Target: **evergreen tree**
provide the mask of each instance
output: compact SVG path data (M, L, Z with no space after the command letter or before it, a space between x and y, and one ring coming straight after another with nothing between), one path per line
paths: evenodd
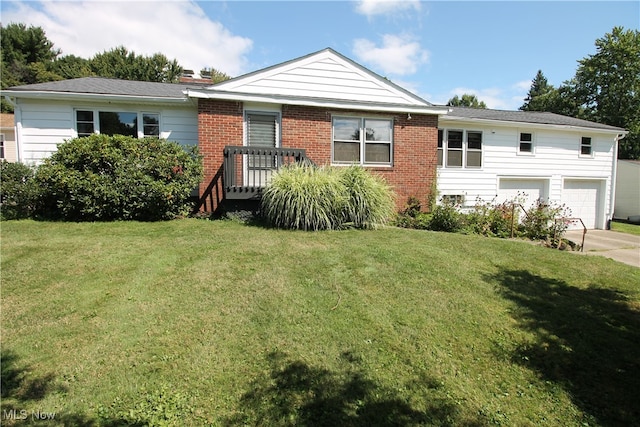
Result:
M523 111L545 111L547 106L545 101L550 98L547 96L556 89L553 86L549 84L547 79L542 72L542 70L538 70L537 74L532 81L532 84L525 100L525 102L519 109Z

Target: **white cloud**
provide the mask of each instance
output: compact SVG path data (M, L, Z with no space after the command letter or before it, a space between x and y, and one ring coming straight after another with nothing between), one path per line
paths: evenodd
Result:
M523 88L522 81L508 86L497 88L496 87L490 88L477 89L465 87L457 87L443 93L435 94L428 94L424 96L425 99L435 104L443 105L456 95L460 97L465 94L475 95L479 101L483 101L489 109L510 110L516 110L523 104L526 93L530 86Z
M376 15L381 15L414 9L414 10L419 11L421 6L419 0L361 0L357 2L356 11L361 14L365 15L370 18Z
M139 55L163 54L171 60L176 59L184 68L198 71L205 67L212 67L233 76L246 72L246 54L252 49L252 40L233 34L221 24L208 18L202 9L193 1L165 1L161 2L139 1L128 2L120 1L50 1L46 2L19 2L3 7L2 18L3 23L17 22L42 27L48 37L63 54L71 54L86 58L122 45Z
M419 65L427 62L429 58L428 51L421 48L420 44L409 37L387 34L383 35L382 46L378 47L375 43L367 39L355 39L353 45L353 52L360 61L370 64L385 73L399 75L414 74L417 70Z

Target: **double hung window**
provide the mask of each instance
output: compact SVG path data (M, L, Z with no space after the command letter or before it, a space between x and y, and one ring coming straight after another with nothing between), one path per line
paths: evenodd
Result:
M583 137L581 138L580 151L580 155L583 156L588 157L592 156L592 142L590 137Z
M519 135L519 141L518 152L526 154L533 154L533 133L520 132Z
M483 133L479 131L440 129L438 133L437 161L438 167L451 168L480 168L482 164Z
M393 123L392 119L353 117L333 117L333 124L332 162L338 164L383 165L392 165L393 141Z

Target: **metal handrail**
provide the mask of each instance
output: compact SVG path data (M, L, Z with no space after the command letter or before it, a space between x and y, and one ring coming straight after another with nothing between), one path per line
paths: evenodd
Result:
M583 229L582 240L580 250L582 253L584 249L584 244L585 236L587 232L587 228L581 218L573 217L561 217L559 218L555 218L554 221L556 223L561 220L564 222L574 222L579 221L582 225ZM520 207L525 215L525 217L529 218L528 214L526 210L522 204L518 203L511 203L512 207L512 214L511 221L512 219L511 228L511 238L515 237L514 236L515 220L515 211L516 207ZM554 240L557 240L557 237L554 226ZM562 245L558 244L558 248L560 249Z
M246 146L226 146L223 151L224 156L223 165L223 176L225 193L260 193L268 182L271 171L275 171L284 165L299 162L308 162L305 149Z

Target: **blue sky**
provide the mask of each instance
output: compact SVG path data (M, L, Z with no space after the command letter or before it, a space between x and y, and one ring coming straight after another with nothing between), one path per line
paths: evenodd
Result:
M204 67L212 67L236 76L330 47L431 102L444 103L456 94L473 93L491 108L516 109L520 106L538 69L556 86L574 76L578 60L596 52L594 42L616 26L640 30L640 1L447 1L423 2L411 0L397 1L178 1L46 1L4 1L0 3L2 24L21 22L42 27L48 36L63 53L87 57L122 44L139 54L163 53L183 66L197 71Z

